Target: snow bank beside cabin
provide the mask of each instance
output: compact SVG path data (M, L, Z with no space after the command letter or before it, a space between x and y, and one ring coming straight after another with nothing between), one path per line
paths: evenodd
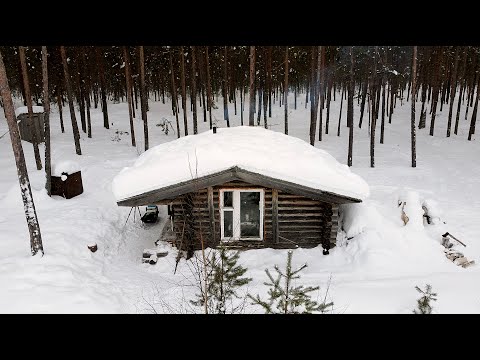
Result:
M20 114L28 114L28 107L26 106L21 106L23 107L19 107L15 110L15 114L17 118ZM44 112L44 110L43 106L32 106L33 110L33 113L40 113Z
M123 200L139 194L228 169L234 166L263 175L321 190L363 200L369 195L369 187L361 177L351 172L347 165L341 164L332 156L325 151L314 147L303 140L259 127L240 126L229 128L219 128L215 134L211 131L185 137L153 147L141 155L132 167L125 168L114 178L112 188L117 201Z

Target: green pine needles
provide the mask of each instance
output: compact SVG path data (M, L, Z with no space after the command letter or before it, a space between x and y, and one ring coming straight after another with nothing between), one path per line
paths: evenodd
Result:
M235 305L233 300L242 298L238 292L239 288L249 283L252 279L243 276L247 269L237 263L240 255L239 251L235 252L229 251L220 247L218 251L212 251L207 262L207 274L206 295L203 287L200 287L201 293L196 295L197 300L191 302L193 305L205 307L205 301L207 304L207 309L210 314L217 313L215 314L238 313L243 309L243 303Z
M300 278L299 273L308 266L305 264L296 270L292 270L291 264L293 251L288 251L287 264L285 272L280 271L276 264L274 268L277 273L277 277L275 280L267 268L265 271L270 281L263 284L270 286L269 293L269 300L261 300L258 294L255 298L248 293L248 297L253 301L251 305L258 305L262 307L267 314L289 314L312 313L317 312L324 313L328 311L329 307L333 306L333 302L325 303L325 299L321 304L311 299L310 293L319 290L319 286L313 287L295 286L294 281Z
M418 292L422 294L422 295L417 301L417 308L413 310L414 315L415 314L431 314L433 308L430 304L430 301L437 301L436 297L438 293L435 293L431 292L432 288L430 284L426 284L425 289L425 290L420 289L417 285L415 288Z

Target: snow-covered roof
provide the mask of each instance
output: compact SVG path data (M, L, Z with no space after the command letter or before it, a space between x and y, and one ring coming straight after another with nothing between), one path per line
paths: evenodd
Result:
M361 177L351 172L348 166L340 163L326 151L312 146L301 139L259 127L240 126L229 128L219 128L215 135L211 130L200 134L187 136L156 146L141 154L132 167L125 168L113 179L112 190L118 202L148 192L160 189L191 180L218 173L234 167L250 172L300 185L312 189L319 190L361 200L365 199L369 194L369 186Z
M23 106L16 109L15 112L16 117L17 117L21 114L28 114L28 108L27 106ZM44 112L44 110L43 106L32 106L33 110L33 113L40 113Z
M61 161L53 165L52 174L54 176L60 177L63 173L70 175L81 170L80 166L77 162L69 160L64 160L66 161Z

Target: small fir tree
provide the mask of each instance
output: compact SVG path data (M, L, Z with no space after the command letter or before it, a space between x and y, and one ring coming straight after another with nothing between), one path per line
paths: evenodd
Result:
M431 285L427 284L426 283L425 290L420 289L417 285L415 288L418 292L422 294L422 295L417 301L417 309L413 309L413 313L418 314L431 314L433 308L430 304L430 301L437 301L436 297L438 293L435 293L431 292L432 288Z
M232 300L241 298L238 292L239 288L249 283L253 279L242 276L246 273L247 269L242 266L237 264L240 256L240 251L232 252L220 247L219 251L212 251L207 262L207 279L206 294L203 286L200 287L201 292L197 295L197 300L191 301L192 305L205 307L205 298L207 302L208 313L222 314L239 312L242 307L242 304L235 306Z
M267 268L265 271L270 281L263 284L270 286L268 293L270 297L266 300L261 300L258 294L255 298L248 293L248 297L253 301L251 305L261 305L267 314L296 314L300 313L327 312L329 307L333 306L333 302L327 303L323 302L319 303L311 299L310 293L314 291L319 290L319 286L311 287L297 286L293 285L293 281L300 278L299 272L306 268L306 263L296 270L292 271L292 267L291 263L293 252L288 250L287 264L285 273L279 270L276 264L274 268L278 275L275 280ZM283 285L280 283L284 279Z

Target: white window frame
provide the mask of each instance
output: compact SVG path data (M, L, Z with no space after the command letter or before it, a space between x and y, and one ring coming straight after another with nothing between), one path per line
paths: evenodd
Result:
M264 215L264 189L260 188L244 188L240 189L236 188L226 188L220 190L219 202L221 231L221 241L237 241L239 240L244 241L263 241ZM259 203L260 210L260 237L256 238L248 237L250 238L240 238L240 192L260 192L260 205ZM233 211L233 237L224 237L224 211ZM224 192L229 192L233 192L233 201L232 203L233 207L224 207Z

